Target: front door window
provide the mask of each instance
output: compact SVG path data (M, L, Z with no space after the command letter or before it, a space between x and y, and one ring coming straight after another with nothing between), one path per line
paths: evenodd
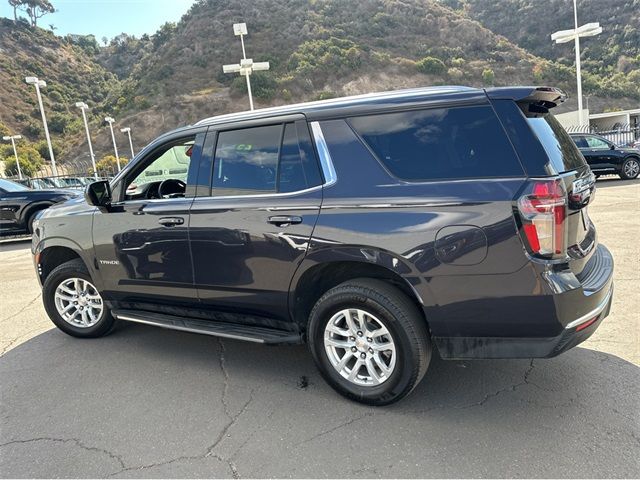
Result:
M187 176L196 137L190 136L168 144L155 153L143 169L127 183L125 193L125 200L172 198L185 197Z

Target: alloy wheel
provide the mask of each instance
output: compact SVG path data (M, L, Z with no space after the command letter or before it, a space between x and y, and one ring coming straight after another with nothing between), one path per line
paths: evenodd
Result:
M342 310L332 316L325 328L324 337L324 347L329 360L336 371L344 378L355 384L362 386L376 386L388 380L394 370L396 363L396 347L392 336L381 320L365 310L353 308Z
M632 178L637 176L640 172L640 163L636 160L631 159L626 162L624 166L624 172L626 176Z
M95 286L88 281L81 278L69 278L62 281L56 289L54 294L55 306L59 315L68 323L76 327L83 328L88 328L93 326L99 322L103 315L104 307L103 301Z

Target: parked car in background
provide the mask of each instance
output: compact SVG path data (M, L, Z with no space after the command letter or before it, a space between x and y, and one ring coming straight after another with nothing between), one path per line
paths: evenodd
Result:
M640 173L640 150L632 147L622 147L617 145L603 137L595 134L571 133L570 135L576 144L589 165L592 171L598 176L605 174L617 174L623 179L632 179L637 178Z
M219 116L164 134L141 151L111 182L96 182L87 187L84 197L51 208L36 220L32 250L45 308L55 326L70 335L87 338L107 335L118 320L265 344L307 343L318 368L329 384L346 397L375 406L392 403L410 393L427 371L433 350L445 359L553 357L589 338L608 314L613 294L613 257L599 241L586 207L593 197L595 178L573 142L549 110L566 98L555 88L512 87L496 88L436 87L350 97Z
M0 179L0 235L27 233L32 233L34 220L41 211L53 205L78 196L80 193L67 190L57 189L37 190L31 189L21 184L5 179Z

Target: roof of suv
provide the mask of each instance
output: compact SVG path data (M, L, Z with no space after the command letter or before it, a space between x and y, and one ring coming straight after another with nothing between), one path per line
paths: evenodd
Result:
M563 92L551 87L504 87L483 89L461 86L440 86L438 87L426 87L374 93L303 103L232 113L203 119L195 124L199 126L258 119L274 116L285 115L300 113L309 116L321 117L348 110L355 110L363 108L379 107L433 100L461 100L489 96L490 98L503 99L507 98L517 101L528 99L547 102L553 106L564 100L565 96Z

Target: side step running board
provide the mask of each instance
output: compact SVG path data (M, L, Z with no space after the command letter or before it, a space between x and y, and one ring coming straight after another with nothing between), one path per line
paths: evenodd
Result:
M180 317L176 316L135 310L113 310L112 315L119 320L134 322L176 330L246 341L265 344L297 344L302 343L301 335L292 332L250 325L244 325L222 322Z

